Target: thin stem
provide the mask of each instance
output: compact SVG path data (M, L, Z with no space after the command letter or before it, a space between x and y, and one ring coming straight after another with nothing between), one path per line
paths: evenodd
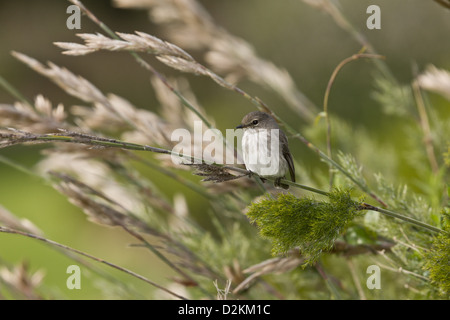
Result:
M256 182L258 186L259 186L263 193L267 193L269 194L269 196L273 198L272 194L268 193L268 192L266 187L265 187L261 178L257 174L256 176L255 174L254 179Z
M319 189L304 185L294 182L287 180L281 180L280 182L284 183L282 184L287 184L302 189L318 194L329 197L330 193Z
M167 258L152 245L146 240L138 233L130 229L126 226L123 223L119 222L122 228L131 235L143 243L143 245L147 248L152 252L161 260L187 280L190 284L195 286L201 290L205 294L212 298L212 295L207 291L195 280L189 275L185 272L179 268Z
M132 271L114 264L105 260L96 257L84 252L65 245L59 243L45 238L34 234L24 232L6 227L0 226L0 232L19 235L38 240L51 245L56 246L75 253L86 257L93 260L104 264L108 266L126 273L145 282L146 282L153 286L170 294L179 299L184 300L188 300L188 299L175 293L164 287Z
M331 1L327 1L329 6L327 12L335 21L337 25L346 31L364 48L371 54L377 54L376 50L372 45L367 39L364 34L359 31L344 15L337 5ZM377 58L376 60L373 60L375 64L385 77L395 81L394 77L389 69L387 65Z
M382 206L387 207L387 204L383 201L365 185L361 183L356 179L347 171L339 164L331 158L330 158L323 152L304 137L299 133L295 133L293 137L297 138L305 144L309 148L315 152L324 160L332 165L349 179L363 191L371 197L382 205ZM292 128L288 127L290 132L293 132Z
M402 215L398 213L385 209L377 207L371 205L366 203L362 203L358 209L363 210L369 210L379 212L385 215L398 219L402 220L407 222L427 229L434 232L445 232L445 231L439 228L430 225L410 217Z
M329 276L325 271L320 263L316 263L314 266L317 271L319 274L323 279L324 280L327 287L330 292L331 296L335 298L336 299L341 300L342 298L340 292L338 291L334 282L334 279Z
M340 62L334 70L330 78L325 92L324 99L323 107L326 120L327 128L327 154L328 158L332 159L331 144L331 124L328 109L328 102L331 88L335 80L337 75L342 68L348 63L356 60L361 58L365 58L384 59L385 57L380 55L374 54L367 54L363 53L364 47L360 52L349 57ZM334 169L332 163L329 163L329 185L331 190L333 185L334 175Z
M439 170L439 166L437 162L434 150L431 131L428 117L425 105L419 84L415 80L412 85L413 92L417 107L419 113L420 125L422 129L424 137L423 140L430 165L432 170L434 174L437 174Z
M367 300L360 280L358 276L360 275L355 271L355 266L352 259L348 257L347 256L346 261L351 275L357 291L359 296L360 300Z
M181 176L171 171L160 165L155 164L148 160L140 157L133 153L130 153L130 157L138 161L151 168L160 172L178 182L184 185L188 188L196 192L207 199L217 199L217 197L207 192L202 188L192 181L184 178Z
M178 97L182 104L195 114L195 115L199 117L204 124L210 129L214 128L212 124L195 108L193 104L186 99L182 94L171 85L167 79L152 66L144 60L135 52L129 52L135 59L139 64L152 73L173 93ZM116 36L117 40L119 38Z
M1 155L0 156L0 163L3 163L19 171L34 177L42 178L37 173L31 170L17 162L10 159Z
M15 88L1 76L0 77L0 86L1 86L14 97L25 104L31 107L33 107L33 104L29 101Z
M378 264L380 267L393 272L402 273L414 276L417 278L427 282L430 282L430 279L422 275L412 271L406 270L400 267L399 268L395 268L382 264Z

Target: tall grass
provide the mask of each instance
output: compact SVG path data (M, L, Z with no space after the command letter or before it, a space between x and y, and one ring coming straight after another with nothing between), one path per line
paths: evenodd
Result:
M71 0L98 26L100 34L78 34L82 43L54 42L65 54L72 56L88 55L100 51L124 51L151 75L153 89L163 108L159 113L138 108L124 98L113 94L105 94L87 79L51 62L45 64L22 53L12 52L14 57L53 82L68 94L84 102L86 106L53 106L50 100L39 94L31 103L3 78L0 84L18 100L14 105L0 104L0 149L19 144L47 144L37 168L40 175L71 202L83 210L91 221L124 231L134 239L140 249L154 255L178 276L171 280L177 289L168 287L130 270L47 238L29 222L18 219L0 206L0 232L40 240L94 270L97 276L120 286L127 286L85 262L85 258L105 264L139 279L155 288L153 298L163 291L172 299L200 299L396 298L446 298L448 294L448 221L448 169L450 161L449 119L438 119L426 97L428 91L434 91L448 99L450 95L450 72L432 66L416 75L408 84L401 84L376 50L331 1L305 2L323 11L364 47L337 66L326 89L322 113L296 86L288 72L259 57L251 45L216 25L212 17L195 0L148 2L116 0L116 6L131 8L137 6L148 10L152 20L167 31L168 41L137 30L134 34L115 32L79 1ZM170 138L175 129L184 128L194 134L194 121L201 121L206 128L214 130L216 121L197 103L196 94L184 79L169 79L145 59L147 55L155 56L160 63L179 72L203 76L261 110L271 113L290 135L291 139L303 143L328 165L329 173L300 171L302 184L283 180L292 187L289 195L282 193L238 165L222 165L225 154L216 151L214 163L192 163L192 156L172 151L176 143ZM382 161L387 157L361 128L357 138L345 121L329 113L328 98L343 66L361 58L369 58L376 72L374 96L388 113L393 104L405 119L415 115L419 121L406 121L397 129L409 131L411 140L408 160L417 172L423 192L415 192L386 174L371 171L370 166L361 165L357 155L372 155ZM240 88L236 83L242 76L275 92L306 125L302 132L289 126L268 104ZM200 213L189 212L183 194L172 201L152 182L152 178L139 171L139 167L155 168L167 179L196 193L207 201L208 205ZM28 298L49 298L38 288L43 277L36 277L25 287L17 286L19 277L34 277L25 271L15 274L5 266L0 278L15 295ZM363 289L365 272L355 272L368 264L380 266L392 281L393 289L369 294ZM205 52L205 63L198 62L188 51L195 48ZM202 183L185 174L186 170L203 177ZM124 290L122 298L135 298L132 290ZM185 146L192 149L199 148L194 139ZM393 152L390 156L396 161L403 161L402 156ZM302 169L302 158L294 155L296 165ZM204 218L210 222L208 230L200 223ZM0 158L6 164L26 169ZM180 158L178 163L172 162L173 156Z

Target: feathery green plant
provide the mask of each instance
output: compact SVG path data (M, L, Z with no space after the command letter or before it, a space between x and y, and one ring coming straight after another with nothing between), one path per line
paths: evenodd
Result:
M432 246L425 256L426 263L425 261L424 269L429 271L432 283L436 285L441 295L447 299L450 295L450 208L445 208L442 213L442 224L443 228L446 232L441 233L436 236L433 241Z
M274 198L266 196L262 199L252 203L248 208L247 215L251 221L257 224L262 237L269 238L273 244L272 251L274 255L285 254L291 249L299 247L301 252L305 257L305 265L311 265L316 261L322 252L330 251L335 241L358 214L358 204L353 201L348 190L335 189L330 192L328 201L321 201L308 197L298 198L291 194L281 194Z

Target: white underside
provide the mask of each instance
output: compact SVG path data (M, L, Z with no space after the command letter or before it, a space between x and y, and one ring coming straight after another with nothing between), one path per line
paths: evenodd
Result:
M288 169L288 163L282 154L279 142L279 133L278 129L267 130L265 129L245 129L242 139L242 151L244 163L247 169L264 177L284 177Z

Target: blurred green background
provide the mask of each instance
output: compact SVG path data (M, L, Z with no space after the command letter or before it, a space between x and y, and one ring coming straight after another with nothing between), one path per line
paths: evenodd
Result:
M0 74L30 99L41 93L55 104L62 103L67 107L80 102L66 94L50 82L10 56L12 50L24 53L43 62L50 61L65 67L89 80L105 93L114 93L127 99L139 107L157 111L158 107L149 79L149 74L135 63L127 53L97 53L82 57L63 56L53 42L80 42L75 34L81 32L101 32L84 16L81 30L67 30L66 25L68 2L60 0L16 1L1 0L0 5ZM361 46L349 34L338 27L330 17L298 0L271 1L267 0L205 0L200 1L219 24L231 33L251 43L259 56L289 71L299 89L318 106L322 106L325 89L331 74L339 62L360 50ZM414 76L413 71L415 65L422 71L429 63L441 68L450 69L450 12L432 1L414 0L340 0L342 11L367 38L381 55L386 56L386 63L399 81L409 83ZM41 180L0 163L0 204L18 216L29 219L46 233L47 237L131 269L158 282L170 275L157 259L141 254L140 249L125 247L134 241L126 234L87 222L84 214ZM395 138L394 120L382 113L378 104L372 97L374 67L370 61L361 60L348 65L340 72L331 92L330 103L331 113L344 118L354 127L365 126L380 142ZM90 278L87 271L83 271L82 290L68 290L65 285L67 266L74 263L41 243L14 235L0 234L0 257L10 263L29 261L31 270L44 269L46 274L45 287L63 297L81 299L98 297L97 283ZM219 129L234 128L245 114L253 110L253 106L239 96L218 86L209 79L187 75L202 107L215 119ZM165 39L161 29L149 22L146 11L115 9L110 1L84 0L84 4L115 31L133 33L136 29ZM258 96L296 129L302 126L277 96L247 81L238 85L254 96ZM1 155L30 168L39 160L41 147L16 147L0 150ZM367 30L366 25L366 7L374 3L381 7L381 30ZM315 156L296 142L292 147L294 154L304 154L306 158ZM193 212L203 206L202 200L192 196L188 198L190 208ZM176 194L178 186L167 180L160 186L171 195ZM448 106L443 99L431 95L435 105L448 115ZM0 89L0 103L14 103L14 98ZM168 75L178 73L155 62L156 67ZM146 285L136 281L136 288L145 295ZM192 55L202 61L201 53L193 51ZM118 277L135 281L130 277L117 272Z

